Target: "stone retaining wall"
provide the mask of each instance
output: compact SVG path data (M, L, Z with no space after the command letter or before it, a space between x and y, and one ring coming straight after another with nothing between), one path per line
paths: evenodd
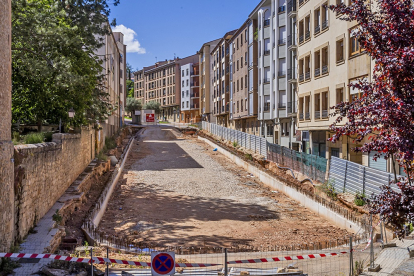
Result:
M53 142L40 144L15 146L15 219L15 240L21 240L28 234L30 229L42 218L90 163L95 155L95 131L92 129L83 128L80 134L53 134Z

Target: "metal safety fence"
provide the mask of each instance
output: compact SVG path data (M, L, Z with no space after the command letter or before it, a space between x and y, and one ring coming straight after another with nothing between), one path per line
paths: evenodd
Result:
M234 142L243 147L257 154L259 154L267 158L267 142L265 138L260 137L243 132L231 129L214 124L206 122L202 122L202 129L206 131L227 141Z
M329 178L330 185L334 187L336 191L342 193L347 192L353 194L359 193L367 195L376 194L380 193L380 187L386 185L394 180L394 175L390 173L371 168L346 160L335 157L332 157L330 165ZM397 192L400 189L395 185L392 186Z
M325 177L327 169L328 164L328 160L322 157L302 152L298 152L282 146L275 144L269 143L267 144L268 148L268 160L286 167L290 168L307 176L313 179L321 182L325 182Z

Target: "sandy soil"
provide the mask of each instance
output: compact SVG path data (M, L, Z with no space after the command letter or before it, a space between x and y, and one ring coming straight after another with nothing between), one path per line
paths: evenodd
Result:
M223 156L215 152L205 144L195 139L176 139L170 128L162 126L146 127L140 138L132 147L123 176L117 187L99 228L108 234L132 238L136 242L152 243L162 246L210 246L227 247L236 245L273 246L295 245L339 239L346 235L346 231L335 227L283 194L273 191Z

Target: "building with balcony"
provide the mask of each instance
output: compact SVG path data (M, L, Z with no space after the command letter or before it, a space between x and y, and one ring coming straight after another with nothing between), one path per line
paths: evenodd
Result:
M257 21L256 37L258 45L258 118L260 125L260 134L270 142L279 144L283 146L295 149L299 149L299 145L296 140L296 74L295 70L296 62L296 45L294 44L295 26L295 13L292 2L288 13L288 11L285 0L262 0L249 16L250 19ZM290 36L288 44L288 32Z
M349 84L362 78L371 79L372 65L369 56L363 52L353 34L352 30L356 27L356 23L339 20L341 15L337 15L328 8L329 1L300 0L297 4L298 56L298 133L303 151L328 158L335 156L368 166L381 166L384 171L386 166L373 162L373 153L369 155L355 152L351 149L360 145L355 144L352 138L344 137L337 143L333 143L326 141L334 134L329 131L329 126L334 122L334 118L328 115L332 112L331 107L343 101L350 101L361 96L358 90L348 88Z
M253 62L249 63L249 60L253 61L256 58L255 53L257 50L257 44L253 38L254 34L253 21L249 19L236 31L230 41L229 54L230 98L230 127L234 129L252 134L258 133L257 114L257 86L254 85L255 78L253 78L254 73L257 73L257 65ZM252 57L249 57L249 48L251 53ZM249 72L251 72L251 79L249 79Z
M225 127L229 126L230 100L230 70L229 66L230 54L229 42L232 37L237 30L233 30L225 34L223 37L212 51L211 53L211 57L213 61L212 68L213 74L210 78L212 82L213 92L212 98L213 102L213 114L216 118L216 123L220 125Z
M195 123L200 121L200 73L199 64L197 63L195 64L189 63L181 66L181 90L180 123Z
M216 117L212 116L213 112L213 84L211 78L213 75L213 59L211 53L218 43L219 43L220 39L215 40L211 41L204 44L203 45L198 53L199 54L200 88L200 109L201 119L212 123L216 123Z

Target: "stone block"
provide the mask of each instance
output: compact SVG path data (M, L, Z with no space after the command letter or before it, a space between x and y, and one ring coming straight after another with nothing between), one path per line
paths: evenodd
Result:
M368 270L370 272L379 272L381 268L379 264L375 264L373 267L369 267Z

